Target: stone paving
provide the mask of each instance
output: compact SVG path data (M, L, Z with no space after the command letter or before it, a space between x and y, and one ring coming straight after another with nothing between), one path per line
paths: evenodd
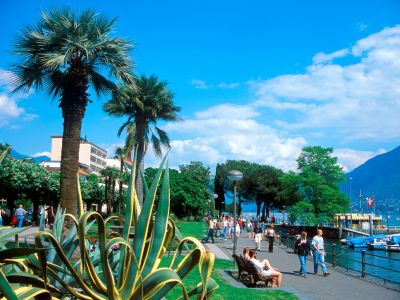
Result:
M273 266L279 269L283 274L283 283L281 289L295 294L301 299L307 300L326 299L360 299L364 300L371 299L382 299L389 300L400 299L400 292L372 282L344 273L328 267L328 271L332 274L326 277L323 276L319 266L319 275L313 275L313 266L312 259L310 256L307 265L307 270L310 274L305 278L299 275L300 263L298 257L292 250L283 246L274 246L274 253L268 253L268 241L262 241L261 251L258 251L257 259L262 259L267 258ZM226 256L231 257L233 250L233 241L229 239L225 241L216 237L215 244L204 244L219 258L226 259ZM237 253L241 254L244 247L255 248L254 240L247 237L243 232L238 240L237 249ZM215 247L224 253L223 257L219 257L220 251L214 252Z

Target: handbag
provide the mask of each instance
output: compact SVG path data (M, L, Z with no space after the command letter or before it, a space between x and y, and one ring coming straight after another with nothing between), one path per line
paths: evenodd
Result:
M12 218L11 222L13 225L17 225L17 219L15 213Z

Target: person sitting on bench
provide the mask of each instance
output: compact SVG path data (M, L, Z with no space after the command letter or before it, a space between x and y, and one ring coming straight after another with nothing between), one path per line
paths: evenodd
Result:
M280 287L282 282L282 273L273 268L267 259L265 259L262 261L256 260L257 252L250 250L249 252L250 258L250 262L252 262L260 273L266 278L270 277L278 279L277 280L277 287Z

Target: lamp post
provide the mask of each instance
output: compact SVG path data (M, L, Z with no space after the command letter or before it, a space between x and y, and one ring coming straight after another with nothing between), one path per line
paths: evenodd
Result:
M209 203L208 208L208 217L210 217L211 211L211 204L212 200L210 199L208 199L208 205Z
M236 170L229 170L227 174L227 178L231 181L232 181L234 186L233 190L234 194L233 200L234 208L234 237L233 250L233 254L236 255L236 247L237 243L236 230L236 188L237 182L241 180L243 176L243 175L240 171Z
M214 193L213 196L214 200L213 205L213 216L215 213L215 202L218 197L218 194Z
M350 205L350 209L351 215L350 213L351 227L349 228L353 228L353 220L352 211L353 207L352 200L352 188L351 183L353 178L351 176L349 179L349 191Z

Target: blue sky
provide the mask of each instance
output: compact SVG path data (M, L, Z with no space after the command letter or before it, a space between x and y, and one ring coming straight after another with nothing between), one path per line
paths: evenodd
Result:
M400 75L400 3L396 1L249 1L17 1L3 0L0 4L0 27L2 31L0 42L0 141L11 143L16 151L30 155L50 151L50 136L62 134L62 120L57 101L53 101L45 94L33 91L28 95L11 94L6 74L16 59L10 52L17 33L26 24L32 24L40 17L40 11L64 4L77 9L91 7L110 16L118 16L116 33L136 43L132 54L137 74L156 74L160 79L169 81L176 103L182 107L183 122L163 125L170 135L172 142L171 160L173 166L197 159L212 167L227 159L241 159L274 165L286 170L295 168L295 159L305 145L332 146L345 170L350 170L374 155L390 150L399 145ZM100 108L107 98L98 99L93 95L94 102L88 106L81 135L111 151L123 141L115 133L123 120L109 117ZM157 159L149 152L148 165L157 164Z

